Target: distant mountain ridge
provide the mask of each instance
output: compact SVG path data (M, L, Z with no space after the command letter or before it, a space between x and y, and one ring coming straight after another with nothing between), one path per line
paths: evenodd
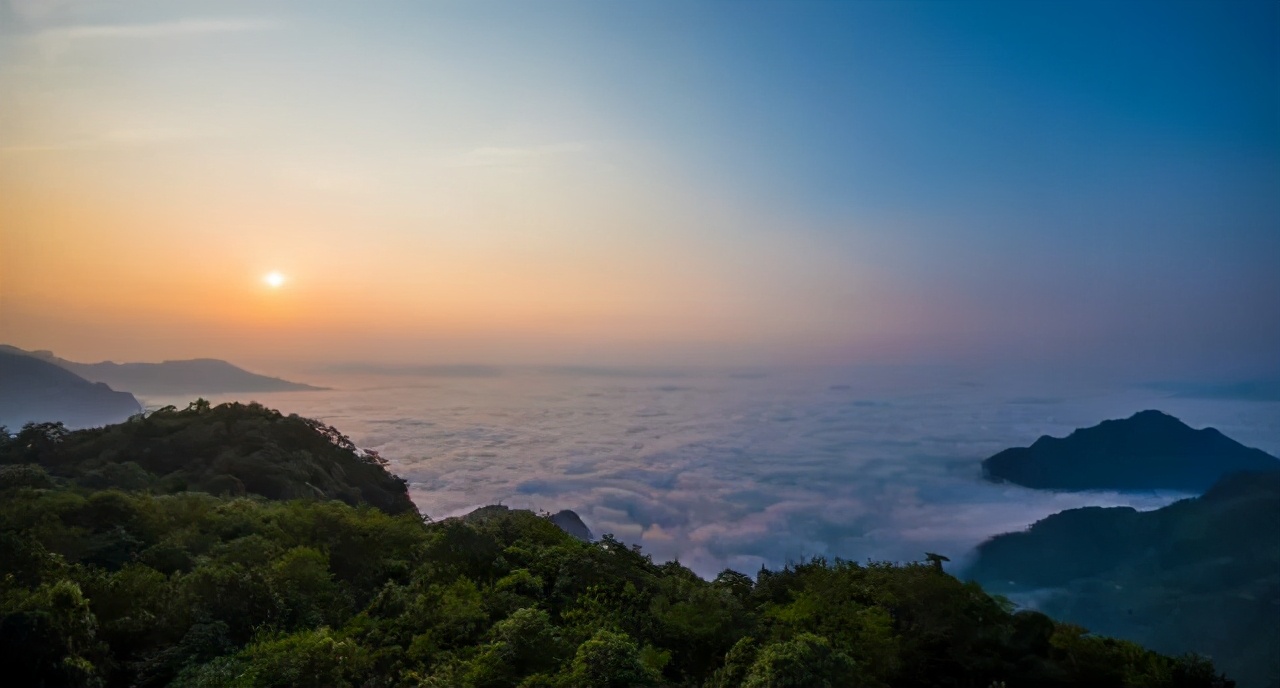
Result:
M1090 428L1078 429L1065 438L1042 436L1029 447L1005 449L982 462L984 478L997 482L1009 482L1033 488L1074 491L1102 489L1125 490L1173 490L1201 493L1226 474L1242 471L1280 471L1280 460L1261 450L1244 446L1213 428L1193 429L1174 417L1155 410L1146 410L1122 420L1108 420Z
M0 424L14 431L29 422L62 422L69 427L76 428L105 425L122 421L142 411L142 407L131 393L114 390L106 384L92 382L48 361L0 350Z
M1265 377L1227 382L1187 382L1177 381L1152 383L1147 387L1169 393L1172 397L1214 399L1229 399L1251 401L1280 401L1280 373Z
M551 521L567 533L580 540L586 542L590 542L594 540L593 533L576 512L569 510L562 510L549 517Z
M306 391L324 389L319 387L256 374L219 359L195 359L166 361L159 363L117 363L106 361L95 363L81 363L59 358L49 351L27 351L7 345L0 345L0 351L31 357L49 362L72 372L90 381L104 383L115 389L127 390L132 393L146 395L215 394L246 392Z

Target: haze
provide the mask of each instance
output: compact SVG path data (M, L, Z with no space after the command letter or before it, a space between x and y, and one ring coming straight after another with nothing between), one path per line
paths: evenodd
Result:
M12 1L0 11L0 341L80 360L148 360L211 356L245 362L704 364L994 362L1185 376L1254 373L1275 367L1280 333L1280 4L1261 3L360 3Z

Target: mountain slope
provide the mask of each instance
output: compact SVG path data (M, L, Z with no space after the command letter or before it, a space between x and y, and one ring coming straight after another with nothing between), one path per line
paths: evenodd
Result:
M1109 420L1091 428L1079 429L1066 438L1041 437L1029 447L1006 449L983 461L984 476L989 480L1013 483L1033 488L1067 490L1112 489L1121 490L1163 489L1201 493L1223 476L1232 472L1280 470L1280 460L1260 450L1243 446L1212 428L1197 430L1164 413L1148 409L1124 420Z
M145 395L215 394L246 392L308 391L322 388L252 373L219 359L197 359L166 361L159 363L116 363L108 361L96 363L79 363L60 358L47 351L27 351L8 346L0 346L0 351L29 356L50 362L91 381L105 383L117 389L126 389L133 393Z
M1038 600L1036 606L1051 616L1172 653L1192 651L1207 655L1244 686L1273 686L1280 683L1280 664L1274 663L1274 648L1280 648L1280 629L1274 622L1280 607L1280 540L1274 533L1280 521L1280 471L1228 475L1200 498L1184 500L1155 511L1139 512L1129 508L1087 508L1064 511L1037 522L1025 532L1000 535L982 544L967 576L991 590Z
M35 358L0 351L0 424L15 431L27 422L59 421L73 428L120 422L143 409L130 393L115 391L105 384L91 382L52 363Z

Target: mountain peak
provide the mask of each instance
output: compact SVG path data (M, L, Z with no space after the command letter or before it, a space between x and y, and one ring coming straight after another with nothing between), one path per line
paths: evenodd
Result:
M582 520L577 513L571 510L562 510L550 516L550 520L567 533L580 540L588 543L594 539L592 531L589 528Z
M1126 419L1108 420L1092 427L1074 430L1067 438L1042 437L1030 446L1005 450L983 461L984 476L996 482L1009 482L1033 488L1063 490L1150 490L1157 489L1202 492L1224 475L1231 472L1280 470L1280 460L1260 450L1243 446L1212 428L1194 429L1175 417L1157 410L1143 410Z

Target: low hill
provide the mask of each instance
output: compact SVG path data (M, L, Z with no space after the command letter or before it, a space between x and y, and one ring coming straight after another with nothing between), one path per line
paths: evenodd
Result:
M565 533L585 542L590 542L593 538L591 531L576 513L570 510L563 510L554 514L543 514L545 518ZM461 518L465 521L471 523L482 523L490 520L504 518L513 510L503 505L489 505L473 510Z
M125 389L135 394L156 396L177 395L209 395L246 392L308 391L322 388L252 373L225 361L214 359L195 359L166 361L159 363L116 363L108 361L93 363L80 363L59 358L48 351L27 351L8 346L0 346L1 351L39 358L64 368L90 381L105 383L116 389Z
M34 425L0 446L0 464L36 464L50 475L93 488L143 489L158 493L197 491L234 496L257 494L271 499L319 498L340 500L352 505L369 504L392 514L415 511L404 481L390 474L378 455L360 450L336 430L317 421L283 414L255 404L225 404L215 407L198 401L182 412L169 407L142 418L106 427L68 432L55 425Z
M1090 428L1078 429L1065 438L1043 436L1029 447L1005 449L982 462L984 476L992 481L1013 483L1033 488L1063 490L1173 490L1201 493L1225 475L1235 472L1280 470L1280 460L1258 449L1246 447L1212 428L1192 429L1173 416L1149 409L1124 420L1109 420Z
M1129 508L1087 508L1064 511L1037 522L1025 532L1002 535L983 543L967 575L989 589L1038 601L1037 607L1055 617L1171 653L1193 651L1207 655L1247 688L1280 685L1280 665L1275 659L1280 643L1280 628L1274 623L1280 608L1280 541L1274 529L1280 522L1280 471L1227 475L1200 498L1184 500L1156 511L1138 512Z
M116 391L105 384L92 382L47 361L0 351L0 425L16 430L28 422L61 422L72 428L87 427L119 422L142 411L141 405L130 393Z
M593 533L577 513L571 510L562 510L549 517L551 521L567 533L578 539L587 542L591 542L594 538Z

